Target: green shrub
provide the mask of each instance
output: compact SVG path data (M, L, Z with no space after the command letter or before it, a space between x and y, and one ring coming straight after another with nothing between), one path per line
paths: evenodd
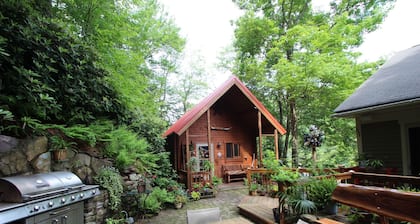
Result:
M122 170L132 165L136 166L140 171L147 171L158 166L156 164L159 158L155 154L148 152L148 143L143 139L138 137L137 134L131 131L126 127L120 127L110 132L110 140L104 150L105 156L111 158L115 158L116 165L119 170Z
M109 195L109 203L110 209L116 211L114 210L120 209L119 208L121 204L121 198L123 191L123 185L121 177L118 171L118 170L113 167L105 167L100 170L100 171L97 176L94 177L94 179L100 186L108 191Z
M335 178L323 178L321 179L315 179L311 181L307 184L308 188L307 192L308 196L309 199L314 202L318 210L322 210L325 206L325 205L331 201L332 194L335 189L337 185L337 182Z

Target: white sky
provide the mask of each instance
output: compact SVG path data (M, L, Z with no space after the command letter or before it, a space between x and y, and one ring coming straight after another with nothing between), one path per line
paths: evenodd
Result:
M231 0L159 0L164 6L169 15L174 19L176 24L181 28L181 35L187 38L186 51L188 55L192 52L197 52L205 57L207 70L214 78L211 88L215 88L227 79L229 74L224 74L214 68L218 56L223 49L232 43L233 37L233 28L230 21L236 20L241 14L240 10L233 4ZM383 57L389 57L394 53L416 45L420 43L420 31L418 23L420 20L420 0L397 0L395 6L378 30L366 36L364 44L358 49L363 53L361 60L373 61ZM316 0L314 5L321 4L326 4L330 0Z

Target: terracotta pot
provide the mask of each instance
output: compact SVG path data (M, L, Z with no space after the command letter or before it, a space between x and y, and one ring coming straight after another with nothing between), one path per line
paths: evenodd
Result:
M56 161L63 161L67 160L67 149L59 149L61 150L56 150L52 151L53 159Z

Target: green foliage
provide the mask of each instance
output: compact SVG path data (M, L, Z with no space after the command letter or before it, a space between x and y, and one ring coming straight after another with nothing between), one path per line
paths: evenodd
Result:
M251 183L249 186L249 191L256 191L258 189L259 185L256 183Z
M106 189L108 191L109 195L109 205L110 209L115 211L119 209L121 204L121 198L123 191L123 185L121 177L118 171L118 170L113 167L105 167L99 170L101 171L94 178L94 179L101 187Z
M191 194L191 196L194 201L200 200L201 196L200 192L196 191L192 191Z
M150 194L141 194L140 198L139 199L139 207L143 209L148 213L154 214L159 212L164 204L167 203L173 204L175 201L175 196L173 193L169 193L166 189L162 189L158 187L155 187Z
M156 194L149 194L151 195L145 194L141 194L140 198L139 199L139 205L141 209L145 212L149 214L154 214L158 213L161 209L161 202L159 202L159 201Z
M293 1L293 5L287 0L274 1L234 0L236 4L247 12L236 22L235 39L234 45L236 54L235 62L232 69L279 119L287 128L287 134L283 140L283 156L288 155L288 151L291 145L292 151L293 165L298 167L299 161L300 142L304 128L311 124L315 124L323 130L329 141L324 145L329 149L334 149L327 156L331 157L334 162L348 161L356 147L355 140L354 122L335 119L330 116L333 110L364 80L377 68L378 63L367 64L357 62L358 53L354 53L354 49L362 43L365 34L376 29L392 6L393 1L381 0L372 0L367 4L362 4L358 1L340 1L332 3L330 9L325 11L313 11L308 1ZM340 151L334 153L335 148Z
M116 119L125 115L124 107L121 105L114 89L108 85L105 79L107 73L96 65L96 56L89 46L77 40L77 37L66 31L65 25L58 21L42 15L25 2L17 1L8 1L1 6L0 36L7 40L4 50L9 56L0 58L2 78L2 95L0 99L0 105L7 105L16 118L29 117L44 122L72 124L82 122L89 122L100 116Z
M49 137L50 152L51 151L63 149L68 149L72 147L72 146L76 144L74 142L70 142L65 140L60 136L56 136L56 135Z
M107 218L105 221L106 224L125 224L126 222L126 220L125 219L121 219Z
M285 203L289 209L289 210L293 215L298 216L298 215L308 213L308 214L313 213L316 209L315 203L307 198L306 188L304 185L296 184L298 185L289 186L285 192L280 192L280 198L279 200Z
M148 151L148 146L147 142L143 139L138 137L137 134L129 130L125 127L120 127L109 132L110 140L104 150L104 155L110 158L115 158L117 168L121 170L131 165L135 165L140 171L146 171L152 168L156 168L156 162L158 159L155 154Z
M144 117L156 116L160 99L166 89L167 73L173 71L185 41L178 34L179 30L163 11L157 1L153 0L138 1L124 0L117 3L112 0L96 1L70 0L64 0L62 4L56 6L57 16L69 24L70 29L95 48L100 56L100 63L110 74L108 81L117 91L121 98L121 102L128 107L131 112L136 113L141 112Z
M263 162L266 168L273 171L273 175L272 173L271 178L273 181L280 182L284 182L289 184L294 183L299 179L300 175L298 171L292 171L291 169L281 165L280 164L275 158L274 152L269 150L264 151L265 158L264 156Z
M331 201L332 194L335 189L337 185L337 182L335 178L323 178L319 179L315 179L309 182L308 184L308 188L307 192L308 196L309 199L314 202L318 210L320 210L324 209L325 205L329 202Z
M219 177L215 176L212 176L212 182L214 187L216 188L221 184L223 183L223 179Z

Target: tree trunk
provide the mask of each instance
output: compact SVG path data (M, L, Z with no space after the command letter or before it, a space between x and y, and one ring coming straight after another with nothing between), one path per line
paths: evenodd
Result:
M279 114L279 121L283 126L283 116L284 118L282 104L281 100L278 95L278 101L277 99ZM281 135L278 139L278 143L279 147L278 152L279 150L279 158L285 157L288 155L283 155L284 152L283 147L284 147L282 142L282 138Z
M312 147L312 159L315 164L316 161L316 147Z
M292 165L293 167L297 167L299 163L298 158L298 140L297 123L297 119L296 104L294 99L293 99L289 101L290 117L290 129L292 140Z

